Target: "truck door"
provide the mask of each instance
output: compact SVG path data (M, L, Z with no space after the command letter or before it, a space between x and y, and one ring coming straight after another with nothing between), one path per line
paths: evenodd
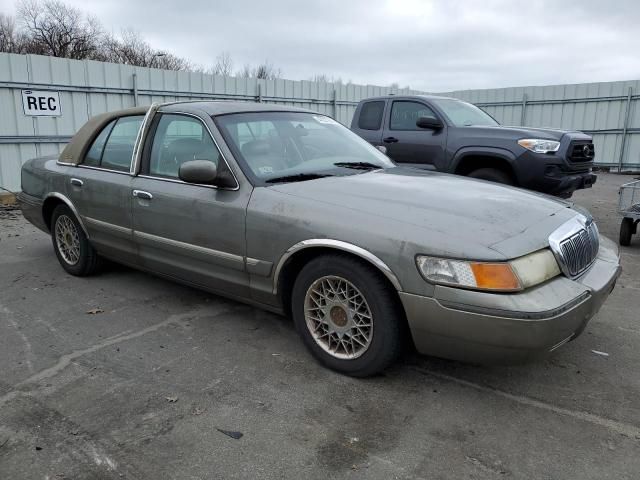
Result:
M439 118L432 108L421 102L412 100L392 100L390 114L385 122L383 133L382 143L387 149L387 155L398 163L411 164L417 167L431 169L444 169L445 159L446 137L446 126L438 130L425 129L417 127L416 122L420 117L432 117Z
M387 102L384 100L373 100L361 103L355 113L351 128L351 130L375 146L384 145L382 141L382 126L385 108Z

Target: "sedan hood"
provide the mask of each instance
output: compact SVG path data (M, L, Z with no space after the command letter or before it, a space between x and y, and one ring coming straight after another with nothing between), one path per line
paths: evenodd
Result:
M355 175L323 178L309 181L281 184L270 187L282 193L337 206L335 215L344 215L355 225L366 221L367 216L382 217L393 221L388 225L406 224L449 238L454 242L481 245L507 256L518 256L548 246L547 236L559 225L577 214L569 203L529 191L462 177L401 167L379 170ZM520 237L527 231L524 251L517 252L512 245L514 237ZM498 246L502 243L511 244L507 251L502 252Z

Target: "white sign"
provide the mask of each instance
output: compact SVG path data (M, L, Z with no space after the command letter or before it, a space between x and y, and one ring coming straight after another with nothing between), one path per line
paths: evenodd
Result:
M26 116L62 116L61 107L59 97L59 92L55 91L22 90L23 111Z

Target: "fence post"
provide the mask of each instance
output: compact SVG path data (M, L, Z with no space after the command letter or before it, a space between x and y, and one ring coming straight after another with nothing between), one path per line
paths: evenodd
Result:
M138 74L134 73L133 72L132 77L133 88L134 106L136 106L137 107L139 102L138 97L137 75Z
M526 115L527 95L526 93L523 93L521 116L521 120L520 124L521 126L525 126Z
M333 111L333 116L334 120L337 120L337 90L334 86L333 93L332 103Z
M263 102L262 101L262 85L260 82L260 80L258 80L257 87L257 97L256 101L259 103Z
M619 158L618 167L618 172L622 171L626 143L628 126L631 106L632 96L632 87L629 87L628 94L626 102L625 115L623 127L622 132L622 139Z

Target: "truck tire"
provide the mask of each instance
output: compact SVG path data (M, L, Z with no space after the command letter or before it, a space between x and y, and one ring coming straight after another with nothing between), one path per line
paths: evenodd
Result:
M317 257L304 266L296 279L292 294L292 315L297 330L305 345L319 362L336 371L355 377L366 377L378 373L395 361L401 353L405 336L405 321L392 290L376 269L356 259L343 254L328 254Z
M620 229L619 241L620 245L624 246L628 246L630 245L633 232L634 228L634 220L630 218L623 218Z
M472 178L480 179L490 181L497 183L514 186L515 183L512 177L507 173L501 170L494 168L481 168L476 170L469 173L468 176Z

